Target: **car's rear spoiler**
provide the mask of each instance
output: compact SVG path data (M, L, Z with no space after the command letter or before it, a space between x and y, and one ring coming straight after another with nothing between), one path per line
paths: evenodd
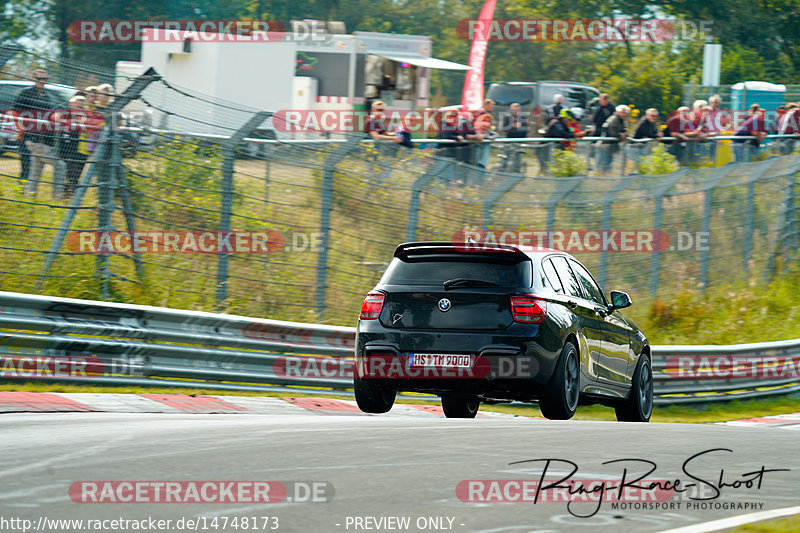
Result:
M445 241L431 241L427 242L411 242L400 244L396 249L394 253L394 257L403 258L411 258L415 256L430 255L471 254L475 253L486 254L498 254L503 256L503 259L508 260L516 261L528 259L527 255L515 246L501 244L468 242L462 243L457 243Z

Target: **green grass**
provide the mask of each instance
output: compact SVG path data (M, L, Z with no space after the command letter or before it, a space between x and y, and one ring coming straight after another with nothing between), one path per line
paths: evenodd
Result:
M791 517L782 519L772 520L744 525L726 531L729 533L795 533L800 531L800 515L796 515Z
M724 402L703 405L656 407L651 421L666 423L692 423L696 424L720 422L739 419L791 413L800 410L800 394L780 397L756 400ZM45 383L0 383L0 391L83 393L154 394L211 395L264 397L320 397L352 400L351 396L337 394L333 391L319 395L303 393L277 392L226 391L199 388L191 389L152 387L115 387ZM480 411L499 412L521 416L542 417L541 412L536 405L529 405L483 404ZM598 406L580 406L574 418L576 420L616 421L614 410L608 407ZM398 398L396 403L411 404L438 402L433 396L421 396L418 398Z
M766 399L710 403L697 405L687 405L655 406L651 422L672 423L692 423L697 424L721 422L740 419L791 413L797 412L800 408L800 395L790 395ZM602 420L611 421L616 420L614 410L608 407L600 406L580 406L575 414L574 420ZM524 416L542 416L537 406L524 407L513 405L496 404L498 405L482 405L480 410L502 412Z

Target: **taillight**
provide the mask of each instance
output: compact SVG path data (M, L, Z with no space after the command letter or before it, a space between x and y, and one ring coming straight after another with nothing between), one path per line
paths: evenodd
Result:
M546 305L545 301L533 295L519 295L510 297L512 315L516 322L527 323L542 323L544 319L546 311Z
M380 292L375 291L369 293L362 304L359 319L366 320L373 320L378 318L381 312L384 301L385 295Z

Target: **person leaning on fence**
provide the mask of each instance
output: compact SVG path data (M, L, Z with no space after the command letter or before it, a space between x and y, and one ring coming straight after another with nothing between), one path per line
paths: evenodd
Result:
M577 135L570 126L578 121L576 114L570 109L562 109L557 117L552 118L547 124L544 136L549 138L572 139L577 136L579 137L584 135L583 131ZM563 150L568 148L568 140L562 143L558 143L558 148Z
M30 115L30 120L21 121L23 139L31 155L31 163L27 182L24 191L31 196L35 196L44 166L48 163L52 164L54 168L54 175L63 175L63 163L57 157L54 147L54 112L57 104L44 88L48 75L45 70L37 70L33 72L34 86L24 90L19 94L13 106L16 112ZM54 197L58 196L58 192L54 186L53 191ZM46 125L43 121L50 122Z
M710 142L706 139L717 136L718 132L710 123L711 109L708 102L704 100L697 100L693 103L692 110L692 120L693 131L687 133L688 138L695 140L692 147L691 157L692 161L699 161L703 159L711 159L713 152L713 142Z
M385 105L383 101L378 100L372 103L372 108L367 128L367 132L373 140L389 140L394 141L395 138L393 134L388 133L384 124L385 122Z
M548 123L554 118L558 118L561 112L564 108L563 104L564 100L563 95L559 94L555 94L553 98L553 104L550 105L543 108L543 120L546 129Z
M573 132L574 138L580 138L586 136L587 132L583 131L580 126L580 121L585 111L579 107L572 107L570 110L577 120L569 120L567 124L568 128ZM576 143L573 139L572 141L561 142L563 149L571 151L575 151L576 147Z
M789 103L786 107L786 113L778 120L778 133L781 135L795 135L800 134L800 106L796 103ZM779 140L779 150L781 154L790 154L794 151L796 143L796 138L784 138Z
M495 130L494 118L492 113L494 109L495 101L486 98L482 109L475 113L475 118L473 122L473 128L475 132L482 135L484 140L492 140L498 136ZM476 165L484 169L488 167L491 153L491 143L482 143L475 146L475 159Z
M684 160L684 154L688 137L683 133L685 121L689 120L688 115L690 112L689 107L681 106L669 116L666 122L666 128L664 132L665 138L664 143L668 145L667 151L677 159L681 164Z
M439 155L453 158L465 163L472 164L472 144L466 141L478 141L483 140L483 135L476 132L473 128L471 122L467 118L460 115L458 111L454 110L448 110L445 114L441 130L437 137L438 139L456 141L455 143L443 143L439 145Z
M633 134L633 139L659 139L663 137L663 133L659 127L657 121L659 113L657 109L653 108L649 108L635 126ZM629 160L633 161L637 166L640 158L649 153L651 148L651 143L640 142L642 143L632 143L628 146Z
M625 105L621 105L616 107L614 114L606 120L601 129L601 136L611 140L605 141L597 141L598 155L598 166L601 173L608 173L611 169L614 155L620 151L621 142L627 138L627 127L626 120L631 108Z
M85 108L87 112L87 120L93 125L86 134L87 136L86 141L81 148L86 150L87 154L93 153L99 140L102 135L102 131L105 121L103 113L108 100L103 98L101 87L111 87L109 84L105 84L100 86L90 86L85 88L86 98L86 103Z
M530 124L528 114L522 111L520 103L512 103L509 107L509 112L501 115L499 122L500 130L503 136L507 138L526 138L529 134ZM523 152L518 144L509 143L505 146L506 150L506 154L512 154L510 158L512 169L520 169L520 159Z
M754 137L751 139L734 140L732 145L736 162L745 162L752 161L757 154L759 145L767 135L764 117L765 111L759 107L754 109L751 105L753 112L737 130L734 135L738 137L747 136Z
M62 132L59 150L59 157L66 163L66 180L64 191L67 198L72 196L76 188L88 156L88 151L81 148L81 144L85 144L88 137L86 129L87 125L86 100L85 96L74 96L69 100L70 116L70 121L67 131Z

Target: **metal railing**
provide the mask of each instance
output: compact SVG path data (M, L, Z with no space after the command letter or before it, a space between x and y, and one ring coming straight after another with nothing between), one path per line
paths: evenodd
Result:
M260 391L287 390L322 393L351 394L355 328L308 324L145 306L0 292L0 380L65 382L97 385L148 386ZM726 346L652 346L656 404L692 403L750 398L800 391L797 370L788 378L784 369L800 366L800 340ZM743 377L733 368L726 373L714 372L715 359L732 356L741 367L759 368L755 376ZM682 376L682 358L694 358L711 375Z

